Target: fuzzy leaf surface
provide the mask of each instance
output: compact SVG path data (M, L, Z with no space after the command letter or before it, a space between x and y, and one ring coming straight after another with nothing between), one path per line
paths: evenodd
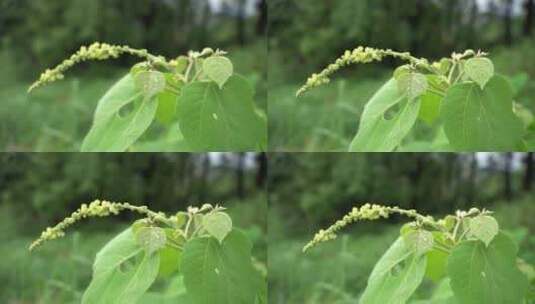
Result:
M484 242L487 247L490 243L499 232L499 225L495 218L491 216L485 215L480 215L470 220L469 227L470 235Z
M267 129L265 121L257 114L253 100L254 92L252 88L244 78L234 74L225 84L221 90L215 83L203 82L197 82L189 84L183 87L181 96L178 101L177 107L181 130L189 146L196 151L251 151L266 146L266 135Z
M368 284L361 298L359 303L364 304L402 304L406 303L422 281L425 273L426 263L426 255L417 256L405 243L402 238L398 238L381 258L375 266L368 280Z
M89 286L83 294L82 304L93 304L97 303L108 304L123 304L136 303L150 287L157 277L159 265L159 255L155 254L149 255L139 246L131 229L129 228L114 238L97 254L93 269L93 277Z
M465 71L469 78L478 84L483 89L488 82L494 75L494 66L491 60L487 58L472 58L467 60L464 67Z
M221 89L228 79L232 76L233 72L233 65L231 61L227 58L222 56L215 56L207 58L203 62L203 70L207 77L217 83Z
M457 84L450 88L442 103L441 110L441 117L444 122L444 130L452 147L459 151L515 151L521 139L524 129L522 122L513 112L512 88L502 76L494 76L488 83L483 90L477 85L472 83Z
M153 98L143 98L143 93L135 86L132 75L127 74L113 86L108 91L99 101L94 116L93 124L89 132L85 137L81 148L82 152L123 152L135 142L148 128L154 119L158 104ZM124 108L128 108L127 113L119 113Z
M420 99L410 101L399 93L395 79L391 79L374 95L366 105L361 118L359 130L350 147L350 152L390 152L396 149L411 130L417 120L420 107ZM401 109L390 118L385 120L385 116L390 109L397 106Z
M210 237L199 238L189 241L185 246L182 257L181 270L184 275L184 282L193 304L253 304L256 296L259 291L261 278L258 272L252 267L251 254L252 245L245 235L239 231L233 230L221 244L217 239Z
M528 283L526 278L519 270L516 264L517 248L515 244L509 237L500 232L488 246L479 241L466 241L457 246L452 252L448 260L448 273L451 279L451 286L456 297L459 302L465 304L478 304L482 303L491 304L519 304L523 303Z
M232 221L229 215L223 212L214 212L208 214L203 217L202 222L204 229L211 235L217 239L222 242L227 235L231 232L232 228Z

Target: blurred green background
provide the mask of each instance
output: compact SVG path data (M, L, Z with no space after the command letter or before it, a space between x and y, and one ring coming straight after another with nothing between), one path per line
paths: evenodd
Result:
M336 240L321 244L303 255L302 248L319 229L328 227L356 206L366 203L376 203L384 205L396 205L438 217L474 207L485 208L494 211L502 229L512 235L520 247L519 256L531 265L535 264L535 162L534 154L511 153L503 154L486 153L468 154L428 153L419 154L405 153L277 153L271 154L269 172L268 261L269 265L269 304L353 304L357 302L374 265L399 234L400 226L408 220L401 217L371 222L358 222L343 231ZM427 299L435 286L430 282L424 280L424 285L419 288L413 299ZM535 277L531 285L535 287Z
M335 76L331 84L313 90L297 100L294 95L310 74L318 72L341 55L344 51L361 45L407 51L418 57L424 57L435 60L469 48L489 51L499 73L509 76L521 88L515 100L535 112L535 57L532 52L535 47L535 0L362 0L310 1L288 0L269 0L269 80L269 127L270 151L346 151L358 128L359 120L364 105L378 88L390 77L394 68L403 63L393 60L387 60L379 64L351 66ZM427 126L419 126L408 140L428 139L431 132Z
M67 232L66 237L46 244L32 253L28 251L29 244L48 226L52 226L75 210L83 203L88 203L96 199L144 204L153 210L173 214L192 205L201 205L205 203L220 204L227 207L235 226L245 231L254 244L253 254L260 268L265 267L267 258L266 225L267 204L265 191L266 175L266 157L262 154L242 154L220 153L198 154L174 153L141 154L43 153L1 153L0 158L0 269L0 303L19 304L80 303L82 293L89 283L95 255L105 243L140 216L127 213L102 219L90 219L79 223Z
M110 61L85 63L68 72L64 80L27 94L28 87L45 68L55 66L81 46L97 41L115 44L126 44L136 48L146 48L152 53L174 58L190 50L200 50L205 47L220 48L227 51L234 63L236 72L246 77L256 88L256 100L259 107L266 111L266 49L265 38L267 15L266 0L54 0L0 0L0 103L0 151L78 151L83 138L90 128L93 113L97 101L111 85L137 61L127 57ZM151 142L161 137L166 128L155 123L141 140ZM134 147L134 150L150 150L150 146Z

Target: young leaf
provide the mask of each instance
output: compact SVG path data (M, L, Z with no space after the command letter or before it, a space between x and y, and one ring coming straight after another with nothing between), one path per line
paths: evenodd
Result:
M178 116L182 133L189 146L196 151L245 151L256 150L258 146L266 147L265 141L267 129L265 121L256 113L253 98L254 92L252 88L244 78L234 75L226 83L221 90L213 83L196 82L186 85L182 90L182 94L178 101Z
M516 263L516 257L518 249L513 241L503 233L499 233L490 244L487 248L482 242L476 241L466 241L457 246L452 252L448 260L448 273L451 279L451 286L456 297L460 303L467 304L478 304L482 303L491 304L522 304L528 283L526 277L518 270Z
M395 80L391 79L376 93L366 105L361 118L359 130L350 147L350 152L390 152L397 148L413 127L417 119L420 107L420 100L409 101L403 96L399 94ZM388 110L398 105L402 109L390 119L385 119L385 115Z
M397 80L397 86L400 93L408 97L409 101L411 101L421 96L426 92L428 88L428 84L426 76L420 73L411 72L409 73L405 73L401 74Z
M142 71L134 75L134 81L137 89L141 91L145 98L151 98L155 95L163 91L166 84L166 80L164 74L160 72L156 71Z
M107 303L128 304L137 302L153 283L158 273L159 263L159 255L149 255L137 243L131 229L127 229L112 240L97 254L93 269L93 278L82 299L82 304Z
M488 83L483 90L475 84L465 83L456 85L450 88L442 103L440 116L444 122L444 130L453 148L460 151L515 151L522 137L524 128L521 121L513 112L512 91L506 80L500 76L494 76Z
M433 248L434 241L433 240L433 236L431 232L420 229L415 230L411 231L404 236L403 235L403 239L407 247L412 250L415 254L419 256L425 254Z
M469 225L469 229L470 235L484 242L487 247L490 243L499 232L499 225L495 218L487 215L480 215L476 217L471 219L470 220Z
M422 281L424 276L426 265L426 259L425 255L418 256L413 253L412 249L409 248L401 238L398 238L388 250L381 258L375 266L368 280L368 284L360 300L359 304L405 304Z
M184 281L188 293L192 300L193 304L253 304L258 291L260 276L258 272L253 268L251 260L251 243L243 233L233 230L221 244L214 238L197 238L190 241L185 246L182 257L181 270L184 275Z
M91 129L84 139L81 149L82 152L123 152L129 147L148 129L154 118L158 104L155 100L151 99L142 98L142 94L135 86L132 76L128 74L117 82L99 101L95 112L93 124ZM131 107L130 113L120 114L120 110L127 107Z
M208 77L208 78L217 83L221 89L228 79L232 76L233 72L233 64L228 58L220 56L213 56L204 60L203 64L203 68L204 72Z
M165 231L161 228L157 227L141 227L135 234L136 240L140 246L141 246L146 250L149 255L164 247L167 240Z
M232 229L232 221L230 217L226 213L222 212L215 212L207 214L203 218L202 224L205 230L211 235L217 239L222 242L224 238L229 234Z
M494 75L494 66L491 60L487 58L477 57L479 58L472 58L467 61L464 66L465 71L469 78L475 82L483 89L488 82Z

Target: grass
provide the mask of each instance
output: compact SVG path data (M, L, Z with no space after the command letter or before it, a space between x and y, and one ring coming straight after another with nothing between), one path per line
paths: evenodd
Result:
M365 288L367 279L374 265L398 235L401 224L392 225L382 222L354 224L351 228L344 231L337 240L321 244L305 254L301 252L303 246L309 241L316 229L305 229L297 223L288 224L289 215L284 215L279 207L271 205L269 219L270 226L268 255L269 263L270 304L352 304L357 303L360 295ZM494 209L501 225L520 245L519 256L531 264L535 265L535 226L531 220L535 215L535 205L532 198L528 197L514 202L498 203ZM427 299L435 286L430 281L424 281L424 285L418 289L414 299ZM302 231L301 233L289 235L292 230Z

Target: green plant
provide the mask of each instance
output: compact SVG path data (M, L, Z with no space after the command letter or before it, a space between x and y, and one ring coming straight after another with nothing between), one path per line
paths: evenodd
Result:
M77 63L90 60L104 60L118 57L124 54L136 56L146 60L133 66L130 72L113 85L99 101L94 116L92 128L86 136L81 147L81 151L125 151L135 143L149 128L155 119L169 130L169 136L160 139L165 149L193 151L244 151L265 149L267 140L265 115L256 108L253 98L254 90L244 78L235 74L232 62L225 56L225 52L208 48L200 52L190 51L187 56L180 56L172 60L168 60L161 56L155 56L144 50L133 49L127 46L118 46L101 43L95 43L88 47L84 47L53 69L46 70L34 84L30 87L29 91L44 85L64 78L64 73Z
M439 220L419 214L418 211L377 205L366 204L359 208L355 208L348 214L327 229L319 231L302 250L306 251L319 244L336 238L337 232L346 226L357 221L385 219L395 214L406 216L415 220L402 226L399 237L376 264L368 280L368 284L360 299L361 304L377 303L384 304L392 303L401 304L408 302L425 277L435 282L437 286L435 294L431 300L424 303L458 303L469 304L473 303L518 304L525 303L529 300L534 300L533 287L529 291L527 278L534 268L517 258L517 246L509 236L499 229L499 225L490 211L473 208L468 211L458 211Z
M385 83L367 103L361 117L359 130L349 147L351 151L388 151L410 149L411 144L408 140L408 136L418 120L434 129L434 137L417 142L413 141L414 146L424 146L425 150L450 151L509 151L528 150L533 148L530 138L528 128L533 122L533 117L529 111L514 102L515 92L510 80L495 73L493 62L488 58L486 53L469 50L461 54L453 53L451 57L431 63L426 58L417 58L405 52L360 47L346 53L318 74L313 74L296 94L300 95L312 88L328 83L332 74L349 64L379 62L389 56L409 63L395 69L392 78Z
M66 228L85 218L92 217L104 217L118 214L122 211L131 211L144 215L144 219L138 220L104 246L97 255L93 267L93 279L83 295L82 303L160 303L164 301L197 304L226 303L238 304L266 303L266 285L265 280L253 264L251 253L252 245L245 235L233 227L231 218L222 207L205 204L201 207L189 207L187 212L179 212L173 216L167 216L163 213L150 211L146 206L136 206L126 203L115 203L97 200L88 205L84 204L70 216L55 226L47 228L36 241L29 246L31 251L46 242L64 236ZM160 294L152 292L147 293L158 277L162 279L168 284L167 292Z

